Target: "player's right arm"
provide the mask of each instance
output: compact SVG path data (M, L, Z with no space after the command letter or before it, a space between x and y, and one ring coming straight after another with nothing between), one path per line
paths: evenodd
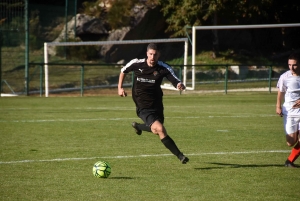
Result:
M283 116L282 109L282 101L285 93L280 91L278 88L277 100L276 107L276 113L280 116L282 117Z
M125 73L121 72L119 76L118 89L118 95L122 97L126 97L127 95L127 94L122 86L123 86L123 82L126 75Z

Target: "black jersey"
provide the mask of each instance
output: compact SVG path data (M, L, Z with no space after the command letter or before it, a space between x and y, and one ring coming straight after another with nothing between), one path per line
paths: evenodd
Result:
M172 68L167 64L159 60L156 65L152 67L148 66L146 59L133 59L125 66L120 71L126 74L132 71L134 72L134 79L132 91L132 97L135 103L137 108L163 108L162 98L163 94L161 87L162 80L166 77L176 89L178 83L181 82L174 72Z

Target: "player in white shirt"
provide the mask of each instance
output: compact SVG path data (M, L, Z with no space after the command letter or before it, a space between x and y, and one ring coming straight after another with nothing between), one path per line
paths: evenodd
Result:
M285 163L285 167L297 167L294 162L300 154L299 129L300 131L300 66L299 64L300 58L299 54L294 53L289 56L288 61L288 65L290 70L282 74L279 79L277 84L278 92L277 96L276 113L283 118L284 127L286 135L286 141L288 146L293 147L291 153L287 159ZM282 103L284 98L284 103Z

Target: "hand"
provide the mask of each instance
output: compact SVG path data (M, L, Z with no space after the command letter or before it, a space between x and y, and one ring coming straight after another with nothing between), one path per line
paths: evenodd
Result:
M184 90L186 88L184 84L180 83L177 84L177 89L180 90Z
M300 108L300 100L299 98L296 102L295 100L295 103L292 108L296 109L294 108Z
M123 88L118 88L118 94L122 97L126 97L127 95L127 94Z
M281 107L276 107L276 112L281 118L283 115Z

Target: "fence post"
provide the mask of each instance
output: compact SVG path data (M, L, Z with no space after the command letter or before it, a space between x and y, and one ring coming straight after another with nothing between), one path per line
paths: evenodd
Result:
M80 86L81 90L81 97L83 97L84 89L84 64L82 64L81 67L81 88Z
M227 90L228 76L228 64L226 64L225 78L225 94L227 94Z
M66 43L68 40L68 29L67 31L68 27L68 0L65 0L65 34L64 38ZM67 48L68 47L64 46L64 52L65 50L64 55L65 53L65 59L67 59Z
M39 65L40 67L40 97L42 97L43 93L43 65Z
M25 0L24 12L25 30L25 93L27 97L29 94L29 27L28 10L28 4L29 0Z
M272 72L272 64L269 69L269 93L271 93L271 86Z
M179 72L179 76L178 74L180 80L182 81L182 66L178 67L180 68ZM183 90L179 90L180 96L182 92L182 91Z
M0 96L1 98L2 88L2 53L1 55L2 51L2 30L0 30Z

